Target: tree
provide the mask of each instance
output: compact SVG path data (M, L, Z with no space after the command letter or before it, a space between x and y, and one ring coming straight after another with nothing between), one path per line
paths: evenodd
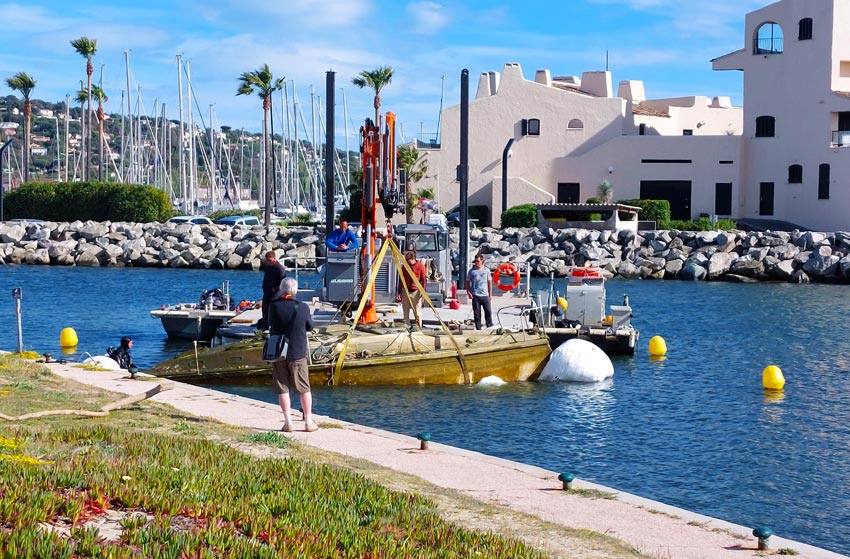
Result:
M86 136L83 140L84 146L83 151L84 155L83 176L84 180L90 179L91 148L92 81L93 68L92 59L97 50L97 40L84 37L70 41L70 43L77 53L86 58L87 90Z
M607 180L603 180L597 187L597 198L600 198L601 203L606 204L610 203L613 198L613 187Z
M24 114L25 118L24 139L23 172L23 179L25 183L29 181L29 173L31 149L30 145L30 141L32 118L32 111L31 94L36 85L37 81L25 72L20 72L6 79L6 83L11 89L20 93L24 102Z
M406 223L413 223L413 210L416 206L416 201L413 195L413 185L423 179L427 172L427 154L423 154L412 143L399 146L397 154L398 167L406 172L407 179L405 196L407 201L406 208Z
M409 202L408 207L411 207L411 214L412 212L412 208L417 206L420 200L426 200L433 201L435 194L434 188L423 188L416 191L414 197L412 207ZM429 208L426 204L420 207L420 211L422 212L421 223L426 223ZM410 224L413 221L409 221Z
M103 103L108 101L108 97L99 85L91 85L91 96L97 101L98 105L96 115L98 121L99 135L99 180L103 182L106 167L104 157L104 146L105 142L104 135L104 126L105 114L103 108ZM80 90L75 100L81 104L89 101L89 96L87 90Z
M240 85L237 91L237 95L250 95L254 93L261 97L264 114L263 125L263 133L265 168L265 183L264 187L265 201L264 223L267 228L270 224L271 216L272 182L271 152L269 138L269 132L271 101L271 97L274 92L281 89L285 78L274 79L267 63L262 68L251 72L245 72L239 77Z
M389 84L393 76L393 68L388 66L383 66L371 71L362 70L358 76L352 79L352 83L359 88L363 89L368 87L375 91L374 103L375 115L374 123L377 126L381 106L380 93L383 87Z

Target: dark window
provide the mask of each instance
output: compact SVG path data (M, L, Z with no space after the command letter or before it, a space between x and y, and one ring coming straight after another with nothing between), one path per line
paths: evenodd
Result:
M803 170L802 166L798 164L795 164L788 167L788 183L794 184L798 184L803 182Z
M557 188L557 203L580 203L580 183L558 183Z
M846 111L838 112L838 131L850 131L850 112Z
M640 163L649 164L691 164L693 160L687 159L642 159Z
M733 165L734 163L734 161L730 160L720 160L719 163L721 165Z
M540 120L535 118L533 119L522 119L522 136L540 136Z
M829 198L830 169L830 164L821 164L819 167L818 194L818 199L824 200Z
M775 118L772 116L760 116L756 118L756 128L755 137L775 137Z
M693 130L691 129L684 129L683 132L683 136L692 136L693 134Z
M639 128L639 135L645 135L646 131L646 124L644 123L640 123Z
M798 40L811 40L813 36L813 20L810 18L802 18L799 23L799 29Z
M583 122L579 119L571 119L568 124L568 129L583 129L584 127Z
M772 216L774 213L774 182L761 182L760 187L759 214L765 216Z
M722 215L724 216L732 214L732 183L716 183L715 194L715 208L714 213L717 215Z

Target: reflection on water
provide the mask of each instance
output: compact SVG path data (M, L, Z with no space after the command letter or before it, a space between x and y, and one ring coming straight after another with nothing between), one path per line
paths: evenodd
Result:
M781 535L850 554L850 439L850 340L840 334L850 312L847 286L613 281L608 283L609 303L619 304L627 291L642 340L636 357L613 357L615 377L599 385L556 383L518 383L499 386L363 387L315 388L316 413L411 435L428 430L437 441L559 471L569 470L586 479L747 526L768 525ZM226 271L47 268L6 266L0 269L0 294L23 285L24 347L59 354L58 334L65 325L76 328L80 342L78 352L101 353L125 334L134 338L133 358L143 368L191 346L191 342L167 342L160 324L147 313L161 304L195 299L200 291L230 278L236 300L259 297L262 273ZM782 393L766 393L762 386L762 370L770 363L782 367L787 383ZM217 387L269 402L276 402L267 378L255 385ZM645 345L655 334L665 338L669 351L665 360L650 361ZM14 327L0 329L0 349L17 346ZM14 322L14 306L10 297L0 301L0 321Z

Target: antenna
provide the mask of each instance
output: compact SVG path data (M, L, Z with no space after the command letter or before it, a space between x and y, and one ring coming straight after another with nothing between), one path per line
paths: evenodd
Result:
M441 94L440 107L438 115L438 119L436 137L436 142L439 146L440 142L441 117L442 115L443 105L444 91L445 75L441 75Z
M606 63L605 68L606 72L609 71L609 52L606 48Z

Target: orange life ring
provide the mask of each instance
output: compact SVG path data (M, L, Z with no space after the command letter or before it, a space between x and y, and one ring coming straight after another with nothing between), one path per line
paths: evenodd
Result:
M506 292L511 291L519 286L521 279L519 271L515 265L511 263L502 263L493 271L493 284L499 289ZM512 275L513 281L509 284L501 284L500 279L503 274L507 276Z
M571 277L581 278L585 277L590 278L597 278L602 277L601 272L598 268L586 267L573 267L571 273Z

